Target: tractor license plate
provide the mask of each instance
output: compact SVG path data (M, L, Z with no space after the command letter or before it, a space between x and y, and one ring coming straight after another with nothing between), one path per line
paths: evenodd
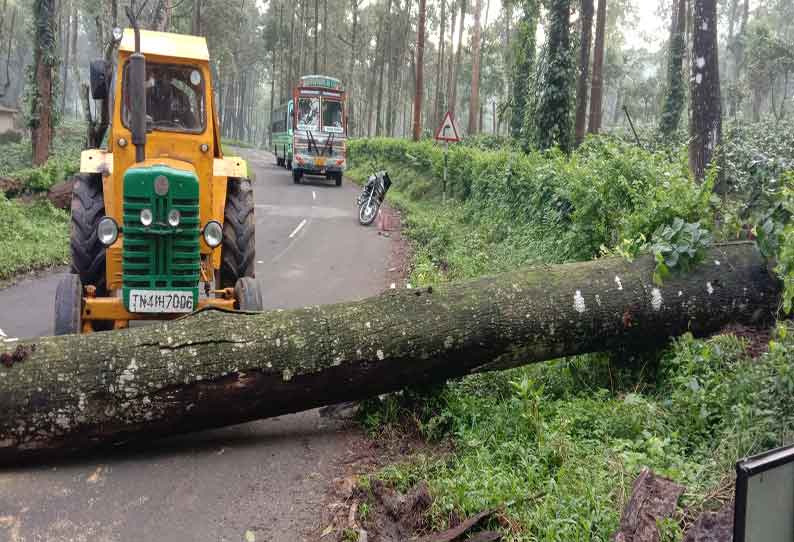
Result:
M316 158L315 161L315 165L318 167L324 167L325 165L325 159L323 158Z
M150 290L131 290L129 296L129 311L135 313L189 313L194 311L194 298L192 292L178 291Z

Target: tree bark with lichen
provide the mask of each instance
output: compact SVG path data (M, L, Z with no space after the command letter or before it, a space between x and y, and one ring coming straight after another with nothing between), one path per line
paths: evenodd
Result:
M7 464L29 457L59 455L88 448L239 423L367 397L399 389L412 383L439 381L480 371L495 370L571 355L619 348L636 350L655 347L688 330L699 336L716 332L729 323L759 325L775 318L780 295L780 284L752 243L735 243L711 248L704 262L688 274L673 277L660 286L652 284L653 258L645 255L631 263L619 258L525 269L469 282L412 290L395 290L357 302L251 314L206 311L175 321L114 332L44 338L20 343L0 354L0 462Z

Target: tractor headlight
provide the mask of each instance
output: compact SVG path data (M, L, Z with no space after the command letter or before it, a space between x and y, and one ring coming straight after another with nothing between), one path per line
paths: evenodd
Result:
M106 248L114 244L118 237L119 230L116 221L112 218L107 216L100 219L97 228L97 234L100 241Z
M169 225L173 227L177 227L180 223L181 215L179 211L173 208L168 215L168 221Z
M123 36L123 32L121 28L119 27L114 27L112 30L112 36L114 41L119 42L122 40Z
M218 221L211 220L205 225L202 233L205 241L208 246L212 248L216 248L222 243L223 235L222 225Z
M140 213L140 220L143 226L150 226L153 221L153 215L151 210L147 208L143 208Z

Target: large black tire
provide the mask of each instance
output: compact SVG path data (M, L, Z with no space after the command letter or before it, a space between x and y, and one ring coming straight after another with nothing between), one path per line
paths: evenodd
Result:
M74 178L71 206L71 226L70 243L72 264L71 271L78 275L83 285L94 285L98 296L106 295L106 252L97 235L97 227L99 220L105 216L105 207L104 203L102 179L99 174L77 174Z
M234 287L241 277L255 277L255 224L253 190L250 179L240 178L230 178L228 184L224 218L222 252L220 275L220 288Z
M236 282L234 290L238 309L242 311L264 311L262 294L259 284L254 278L248 277L242 277Z
M56 292L54 311L54 335L79 334L82 330L82 307L83 289L79 275L70 273L66 275L59 281Z
M340 171L334 174L335 185L338 187L342 186L343 175Z
M303 173L302 170L298 169L292 169L292 173L293 179L294 184L300 184Z

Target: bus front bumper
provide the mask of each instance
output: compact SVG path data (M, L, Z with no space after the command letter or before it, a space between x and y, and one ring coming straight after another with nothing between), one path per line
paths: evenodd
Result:
M299 155L295 155L292 167L296 167L304 171L311 173L323 174L331 172L340 172L345 170L346 162L345 158L338 158L314 157Z

